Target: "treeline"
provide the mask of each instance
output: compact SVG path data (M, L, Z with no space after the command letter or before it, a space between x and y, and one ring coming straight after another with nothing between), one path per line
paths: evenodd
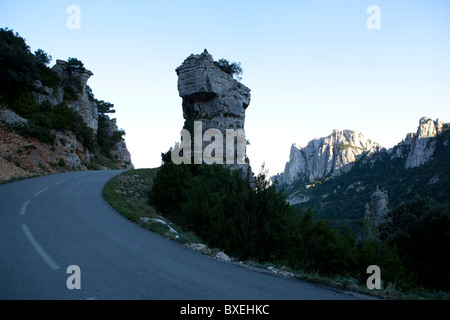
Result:
M450 264L449 260L450 254L450 206L447 204L438 203L433 200L428 200L424 198L416 198L415 200L402 203L388 213L388 222L380 226L379 231L379 238L390 245L396 247L402 262L406 268L416 275L419 284L431 289L448 291L450 288Z
M360 233L356 235L343 226L338 230L331 228L326 220L315 219L311 210L296 209L286 203L286 196L273 185L269 184L266 175L262 170L254 182L244 179L240 171L232 171L220 165L175 165L170 161L170 151L162 155L163 163L154 179L149 198L152 205L166 217L175 223L194 232L210 246L220 248L234 256L244 260L251 259L262 263L268 262L287 266L294 270L310 273L316 272L324 276L343 276L357 279L364 286L368 276L366 272L369 265L377 265L381 268L384 284L392 283L396 288L409 290L422 286L431 289L448 290L449 286L444 254L448 254L449 243L448 234L448 209L442 209L438 219L433 215L437 209L430 208L429 213L424 213L422 202L408 204L413 208L417 208L417 215L403 216L398 213L403 207L392 211L392 217L402 216L402 219L412 219L417 226L421 225L422 234L405 221L394 217L382 231L374 230L373 221L366 219L360 221ZM440 269L435 269L438 262L443 264ZM425 241L427 234L430 238L429 242ZM421 248L420 254L414 250Z
M43 85L53 88L57 86L60 80L56 74L47 66L51 60L51 56L47 55L43 50L39 49L33 54L23 38L8 28L0 28L0 101L4 106L13 107L16 101L21 98L25 93L33 91L34 82L37 80L41 81Z

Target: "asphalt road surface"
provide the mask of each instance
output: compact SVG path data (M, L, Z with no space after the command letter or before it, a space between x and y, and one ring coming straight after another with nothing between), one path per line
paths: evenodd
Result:
M106 182L122 171L93 171L57 174L0 185L0 299L62 299L94 299L105 300L116 299L211 300L332 300L363 299L368 297L325 287L267 272L258 271L238 264L221 261L201 254L151 232L129 221L114 210L102 197L102 190Z

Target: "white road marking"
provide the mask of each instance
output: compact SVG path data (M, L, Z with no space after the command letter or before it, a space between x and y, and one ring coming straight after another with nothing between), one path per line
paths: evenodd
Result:
M26 236L31 244L38 253L42 258L49 266L52 270L56 270L61 268L60 267L47 253L37 241L32 234L30 230L27 225L23 224L21 226Z
M20 215L25 215L27 206L28 206L30 202L31 201L27 200L22 207L20 211Z
M66 179L64 180L54 184L55 186L63 183L68 181L68 179Z
M45 188L42 190L38 192L33 195L35 197L39 195L49 189L47 188L49 187Z

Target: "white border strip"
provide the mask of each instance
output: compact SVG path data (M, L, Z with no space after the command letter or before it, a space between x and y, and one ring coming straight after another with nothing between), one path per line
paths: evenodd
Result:
M68 181L68 179L66 179L64 180L54 184L56 186Z
M49 189L48 188L48 187L38 192L33 195L35 197L39 195Z
M23 224L21 226L26 236L31 244L37 252L42 258L49 266L52 270L55 270L60 269L59 265L55 262L40 245L34 237L31 232L27 225Z
M20 215L25 215L27 206L28 206L30 202L31 201L27 200L22 207L20 211Z

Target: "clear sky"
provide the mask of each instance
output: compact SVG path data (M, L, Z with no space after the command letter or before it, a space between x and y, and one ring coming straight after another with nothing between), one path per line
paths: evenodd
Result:
M79 58L94 75L88 82L97 99L114 103L118 125L126 131L126 141L136 168L156 167L161 164L160 154L179 141L183 123L181 99L178 95L175 69L192 53L199 54L206 48L216 60L223 58L241 63L244 71L241 82L251 89L252 99L246 114L246 135L251 144L246 151L256 173L264 161L271 175L284 170L292 142L304 146L313 138L327 136L334 129L353 129L388 148L401 141L408 132L416 131L421 116L450 122L450 0L340 0L276 1L252 0L140 1L28 0L0 1L0 27L12 29L25 39L33 52L41 48L53 57L52 65L58 59ZM71 4L80 9L79 29L68 28L67 21L72 22L73 12L66 13ZM366 10L374 4L380 11Z

